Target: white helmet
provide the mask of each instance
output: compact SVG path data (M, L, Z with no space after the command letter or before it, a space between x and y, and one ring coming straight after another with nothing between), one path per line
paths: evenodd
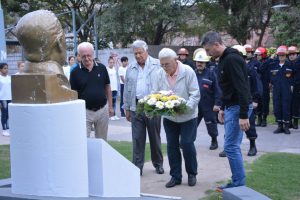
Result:
M197 51L194 57L194 61L203 62L209 62L210 60L210 56L208 56L205 50L206 49L200 48L195 51Z
M231 47L237 50L244 56L248 55L247 54L245 47L240 45L235 45Z

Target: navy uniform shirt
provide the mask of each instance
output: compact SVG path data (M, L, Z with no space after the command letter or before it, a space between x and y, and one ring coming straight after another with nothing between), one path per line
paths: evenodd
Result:
M81 67L77 67L71 72L70 79L71 89L76 90L78 93L78 98L86 101L86 108L90 110L94 110L95 111L105 106L107 102L106 94L105 91L106 85L110 84L110 82L107 70L105 66L101 64L97 63L98 64L94 63L94 65L91 71L90 71L81 64Z

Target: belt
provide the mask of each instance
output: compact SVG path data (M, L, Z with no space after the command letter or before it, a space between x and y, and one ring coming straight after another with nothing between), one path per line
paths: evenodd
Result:
M97 111L103 108L105 105L102 106L90 108L85 108L88 110L96 112Z

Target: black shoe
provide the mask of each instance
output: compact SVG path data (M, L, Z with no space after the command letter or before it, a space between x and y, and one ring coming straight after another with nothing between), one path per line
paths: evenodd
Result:
M262 118L261 127L266 127L267 125L267 117L264 117Z
M298 129L298 119L294 119L293 122L293 129Z
M209 148L210 150L214 150L218 148L218 142L216 141L212 141L210 147Z
M250 147L250 148L247 155L250 156L255 156L257 154L257 150L256 147Z
M174 186L182 184L181 183L181 179L180 181L175 179L175 178L172 177L170 181L167 183L166 183L165 187L168 188L174 187Z
M188 185L191 186L195 186L197 181L196 176L197 175L188 174Z
M162 166L158 166L157 168L156 166L156 173L159 174L164 174L164 170Z
M283 127L284 134L291 134L290 130L289 129L289 124L285 124L284 129Z
M219 157L226 157L226 154L224 150L223 151L219 153Z
M282 123L279 123L278 128L274 131L272 132L275 134L283 133L284 132L283 125Z

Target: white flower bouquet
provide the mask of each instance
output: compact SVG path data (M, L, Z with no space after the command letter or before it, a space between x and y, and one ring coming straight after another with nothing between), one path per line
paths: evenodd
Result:
M146 96L138 101L137 108L137 114L145 113L146 116L150 118L156 116L174 116L186 113L188 110L185 99L173 94L173 92L169 91L159 91L158 93L154 93Z

